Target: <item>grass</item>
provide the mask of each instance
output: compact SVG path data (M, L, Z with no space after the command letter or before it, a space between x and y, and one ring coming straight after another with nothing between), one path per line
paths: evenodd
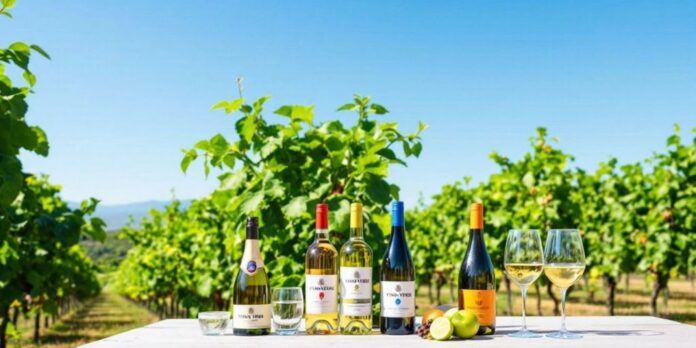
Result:
M74 347L107 337L157 321L157 317L147 310L107 290L100 295L87 301L83 306L67 315L61 320L47 329L41 328L41 345L34 345L32 341L32 326L29 322L19 326L23 328L22 342L15 342L16 347L43 347L47 348Z
M658 311L661 317L689 324L696 325L696 289L692 283L685 279L672 279L669 283L669 298L668 305L664 307L662 294L658 302ZM628 292L623 281L618 285L615 301L615 315L650 315L650 298L651 286L645 283L644 277L640 275L635 275L630 278ZM598 287L593 301L589 299L587 289L578 288L571 291L566 304L566 311L568 315L573 316L608 315L606 304L606 294L603 287ZM540 287L541 297L541 314L537 310L537 295L533 285L529 290L527 296L527 315L542 315L549 316L553 315L553 302L547 293L545 286ZM520 288L511 283L513 309L511 314L506 313L507 309L506 301L507 293L504 285L500 286L496 303L498 315L521 315L522 303ZM435 305L429 302L426 287L421 287L417 298L418 314ZM453 302L448 286L442 289L442 304L457 304L456 296ZM560 299L560 289L554 288L555 295Z

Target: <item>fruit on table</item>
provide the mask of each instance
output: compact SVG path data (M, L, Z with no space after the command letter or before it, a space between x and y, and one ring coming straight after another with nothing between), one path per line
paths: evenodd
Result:
M427 339L429 338L430 330L430 322L428 322L426 323L421 325L417 328L416 332L418 336L422 338Z
M471 338L475 336L479 328L479 323L476 314L472 311L463 309L456 312L451 316L450 320L453 326L455 335L460 338L467 339Z
M423 315L421 324L424 325L429 322L430 322L439 317L443 317L445 314L444 312L436 308L434 308L427 310Z
M454 314L455 313L459 311L458 308L454 307L456 308L452 308L446 311L444 317L450 319Z
M438 317L431 323L430 328L430 334L434 339L442 341L447 340L451 338L454 331L454 328L450 320L444 317Z

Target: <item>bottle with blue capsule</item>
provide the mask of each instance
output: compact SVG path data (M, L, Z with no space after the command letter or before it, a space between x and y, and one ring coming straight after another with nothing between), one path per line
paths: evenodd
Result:
M381 296L380 309L380 330L382 334L395 335L406 335L414 333L415 323L415 274L412 259L407 244L405 234L404 204L400 200L392 203L391 209L392 213L392 221L391 236L383 258L380 273L380 292Z

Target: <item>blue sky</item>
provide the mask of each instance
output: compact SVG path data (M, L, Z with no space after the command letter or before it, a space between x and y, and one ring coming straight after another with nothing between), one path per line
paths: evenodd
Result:
M390 109L389 120L399 121L403 130L415 130L419 119L429 124L421 158L393 171L390 178L401 186L405 203L414 204L420 192L429 197L443 185L467 175L481 181L497 169L487 156L494 150L517 158L526 151L535 127L544 125L561 140L561 147L576 156L575 165L590 169L613 155L625 162L638 161L663 148L675 122L688 129L696 125L696 2L575 2L565 1L455 2L329 1L86 1L19 0L12 21L0 20L1 46L17 40L40 44L53 58L32 62L39 81L30 102L29 121L46 129L52 149L48 159L24 154L25 170L47 173L64 187L64 197L73 201L95 195L107 204L171 198L171 188L182 198L200 197L217 186L214 177L206 181L197 167L186 175L179 172L180 150L218 132L232 134L233 120L208 109L216 101L234 96L234 77L244 76L247 96L273 95L272 108L286 103L315 104L319 120L348 117L333 112L356 92L367 94Z

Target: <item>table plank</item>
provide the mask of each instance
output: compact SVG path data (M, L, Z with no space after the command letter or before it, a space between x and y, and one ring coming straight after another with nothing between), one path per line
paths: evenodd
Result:
M560 340L548 338L524 339L507 337L506 334L518 330L521 322L521 317L497 317L497 333L492 336L481 336L469 341L456 340L441 342L425 340L416 335L400 336L381 335L377 332L367 336L308 336L302 333L292 336L273 335L257 337L240 337L231 335L217 336L202 336L196 319L175 319L165 320L140 328L128 331L84 346L90 348L136 347L280 347L287 348L315 346L328 347L349 347L353 348L388 347L408 348L413 347L473 346L481 347L585 347L640 348L647 347L696 348L696 327L667 320L648 316L604 317L568 317L567 325L569 330L585 335L581 340ZM560 317L528 317L529 330L545 333L557 330L560 325Z

